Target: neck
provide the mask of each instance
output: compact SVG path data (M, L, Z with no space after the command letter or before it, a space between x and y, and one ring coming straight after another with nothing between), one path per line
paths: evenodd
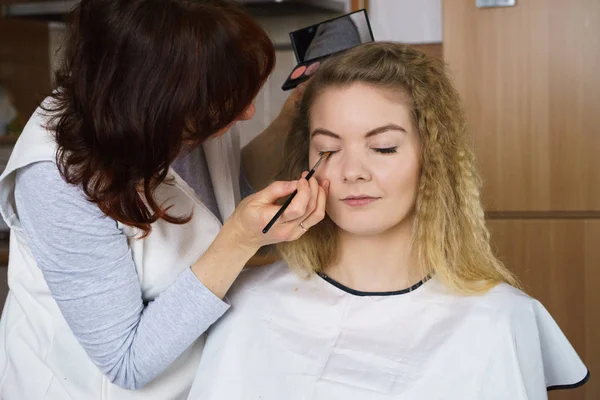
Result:
M365 292L384 292L401 290L412 286L424 278L416 260L411 244L412 234L412 218L381 234L364 236L356 235L339 230L339 255L338 260L323 271L331 278L352 289Z

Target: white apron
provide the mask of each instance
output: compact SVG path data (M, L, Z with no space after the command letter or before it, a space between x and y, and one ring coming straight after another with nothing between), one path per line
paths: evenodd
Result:
M205 347L189 399L194 400L491 400L541 400L547 398L547 389L563 385L577 385L585 382L588 371L553 319L539 302L509 285L501 284L485 294L474 296L451 295L435 277L414 290L387 296L358 296L347 292L318 276L305 281L293 274L282 261L271 266L243 272L227 295L233 305L226 315L209 329Z
M47 121L38 109L26 126L15 147L8 165L0 180L0 210L11 230L8 275L9 293L0 323L0 398L4 400L36 400L95 399L118 400L184 399L188 394L204 343L203 337L190 346L170 367L145 387L136 391L130 391L111 384L89 358L72 333L53 298L24 238L14 203L15 171L38 161L55 161L56 146L52 136L43 126ZM212 242L221 228L221 223L195 195L193 190L171 169L170 176L174 178L174 185L163 184L157 193L158 204L167 199L175 205L169 212L173 215L188 215L193 210L193 219L185 225L176 225L160 220L153 224L151 234L142 240L134 239L138 229L118 225L128 237L145 301L152 300L168 287L183 270L195 262ZM240 146L236 131L207 142L203 145L220 213L225 221L231 215L239 198Z

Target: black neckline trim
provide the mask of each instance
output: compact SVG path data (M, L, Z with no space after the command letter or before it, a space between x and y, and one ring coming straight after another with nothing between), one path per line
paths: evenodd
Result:
M376 292L369 292L359 291L348 287L338 282L327 275L317 271L317 275L332 285L343 291L356 296L366 297L373 296L389 296L400 295L412 292L420 287L432 277L430 275L408 288L396 291Z
M574 389L579 387L587 383L590 377L590 373L588 369L586 376L579 382L573 384L563 385L559 385L551 386L547 387L547 391L560 390Z

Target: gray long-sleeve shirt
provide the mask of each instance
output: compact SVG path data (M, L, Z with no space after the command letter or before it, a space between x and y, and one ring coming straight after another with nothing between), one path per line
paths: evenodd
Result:
M140 285L126 236L118 229L116 221L105 216L96 205L88 201L80 188L66 183L61 176L55 164L51 162L38 162L18 171L16 177L15 200L25 237L55 299L68 324L90 358L113 383L128 389L140 388L156 377L220 317L225 313L229 306L211 293L188 268L182 272L172 285L146 306L143 302ZM216 203L206 168L199 162L200 168L190 168L200 177L194 182L188 182L194 189L204 191L198 195L211 205ZM200 152L194 162L204 156Z

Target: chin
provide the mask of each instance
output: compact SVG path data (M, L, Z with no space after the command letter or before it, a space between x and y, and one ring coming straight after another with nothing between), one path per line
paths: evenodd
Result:
M382 229L378 229L375 227L371 228L359 227L354 227L345 229L341 227L339 228L343 230L343 231L354 236L361 237L373 237L378 236L386 232L387 230Z
M368 219L347 217L349 218L341 218L338 220L333 219L333 222L342 230L353 235L360 236L374 236L383 234L398 225L389 221L381 221L372 218Z
M409 212L398 215L381 215L377 213L366 213L362 215L358 215L351 213L347 214L342 212L338 214L334 213L328 215L338 228L350 234L358 236L376 236L390 233L397 229L404 230L407 224L412 225L413 215Z

